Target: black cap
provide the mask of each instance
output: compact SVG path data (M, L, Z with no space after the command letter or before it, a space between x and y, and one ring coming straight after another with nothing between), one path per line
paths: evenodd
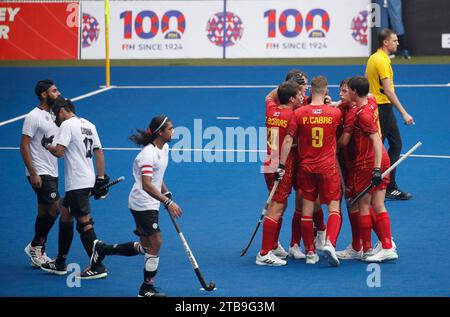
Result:
M47 79L38 81L35 87L35 92L38 97L40 97L40 95L42 92L46 92L51 86L55 85L54 81L50 79Z

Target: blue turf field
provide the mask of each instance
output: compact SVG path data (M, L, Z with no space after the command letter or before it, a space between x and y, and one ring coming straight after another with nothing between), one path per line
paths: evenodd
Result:
M416 126L400 126L404 143L403 153L420 140L423 144L416 154L447 156L447 158L411 157L402 164L397 174L401 187L412 192L415 199L404 202L386 202L391 216L392 228L400 258L395 264L381 264L381 288L369 288L366 283L368 275L366 264L354 261L342 262L340 268L329 268L325 259L312 267L290 259L288 266L279 268L257 267L254 262L261 241L261 229L246 256L239 258L239 253L248 240L261 213L267 194L259 162L244 162L224 163L170 163L165 180L185 212L179 223L206 279L215 281L218 289L211 293L202 292L177 235L165 212L161 210L161 226L164 240L161 252L157 284L171 296L450 296L450 215L448 211L450 192L450 128L448 123L450 91L448 87L397 87L397 95L415 119ZM118 85L174 86L169 89L114 89L76 102L78 113L96 123L104 148L126 148L135 146L126 139L136 127L145 128L152 116L163 113L171 117L175 125L194 129L194 119L202 118L204 127L216 126L225 131L225 127L260 127L264 125L264 97L271 88L240 88L186 89L175 86L189 85L275 85L282 81L290 66L254 67L174 67L117 67L112 69L112 84ZM31 268L23 249L32 237L36 206L35 197L24 176L24 167L18 150L4 147L18 147L23 119L0 127L0 180L1 203L0 230L0 296L135 296L142 277L143 257L109 257L105 262L109 271L108 279L93 281L83 281L80 288L67 288L65 277L59 277ZM35 81L43 78L52 77L66 97L75 97L98 89L104 81L103 69L92 67L80 68L0 68L0 122L26 113L38 102L33 93ZM124 175L126 180L112 189L110 196L104 201L93 201L92 206L97 236L108 242L123 242L135 239L133 220L127 208L127 197L132 184L132 163L137 151L106 150L106 172L113 177ZM396 84L446 84L450 82L450 65L398 65L394 67ZM311 77L320 74L327 75L330 84L338 84L342 78L364 72L364 66L301 66ZM76 232L68 260L86 266L88 260ZM291 202L284 219L281 240L286 249L290 240ZM338 249L344 248L350 240L349 222L346 216L338 243ZM57 225L49 235L48 254L54 257L57 247ZM218 116L241 117L236 121L216 120ZM337 88L331 88L331 95L337 99ZM63 180L59 187L63 194Z

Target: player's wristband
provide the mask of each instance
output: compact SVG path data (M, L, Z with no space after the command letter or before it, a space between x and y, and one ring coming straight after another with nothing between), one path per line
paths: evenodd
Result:
M172 199L172 192L168 191L164 193L161 193L168 198L171 199Z
M172 206L173 202L172 199L168 198L169 199L165 200L163 204L164 204L165 208L168 208L171 204Z

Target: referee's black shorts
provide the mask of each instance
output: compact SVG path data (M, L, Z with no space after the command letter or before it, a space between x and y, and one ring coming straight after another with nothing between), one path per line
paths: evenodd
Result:
M53 177L49 175L40 175L42 184L41 188L36 188L32 186L32 187L35 192L37 196L37 200L39 204L50 205L57 201L60 197L58 190L58 177ZM27 178L31 185L31 182L29 175Z
M81 217L87 215L91 212L89 196L92 188L85 188L79 189L69 191L65 193L65 197L63 198L62 205L66 208L68 208L71 215L75 217Z

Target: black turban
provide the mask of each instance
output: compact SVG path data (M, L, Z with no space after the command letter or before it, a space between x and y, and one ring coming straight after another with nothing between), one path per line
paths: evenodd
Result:
M36 95L39 97L42 92L46 92L51 86L55 85L54 81L50 79L44 79L46 80L41 80L36 84L35 91Z

